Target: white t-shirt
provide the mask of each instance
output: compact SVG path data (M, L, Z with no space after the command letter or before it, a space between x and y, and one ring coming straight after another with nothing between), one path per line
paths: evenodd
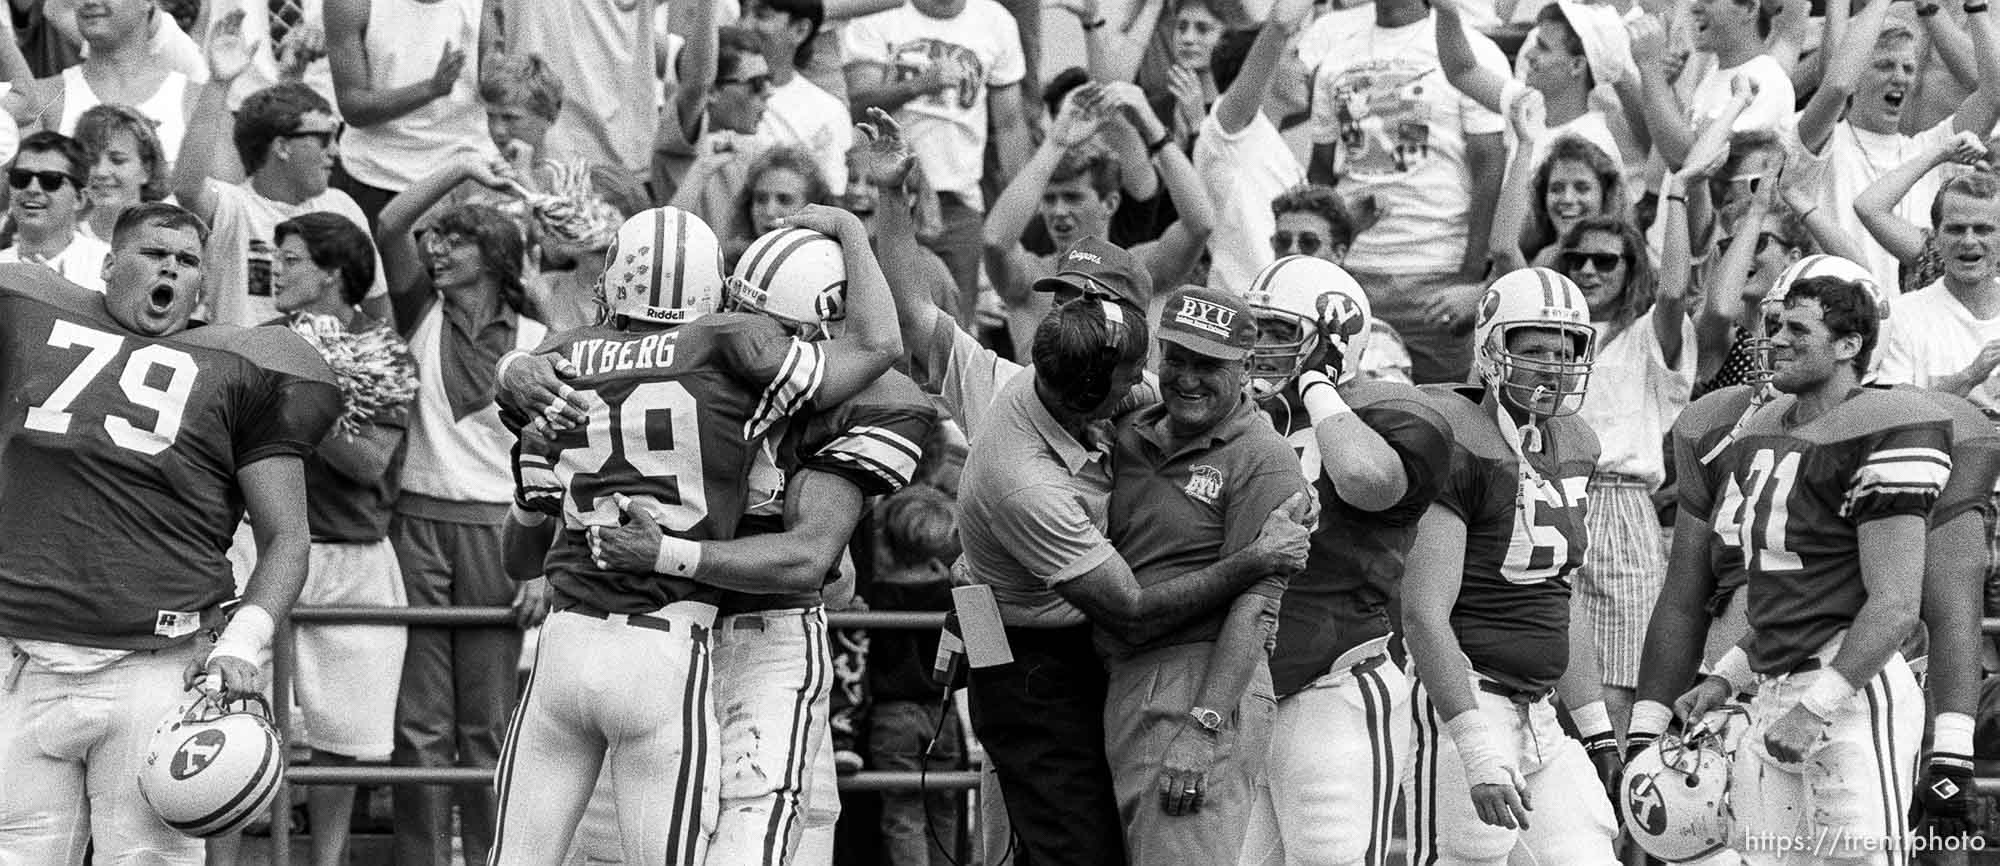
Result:
M278 316L271 293L271 265L276 253L272 237L277 224L301 214L326 211L344 216L365 230L368 224L359 207L346 192L330 188L318 196L295 205L275 201L256 192L247 181L230 185L210 178L204 182L207 192L215 197L214 219L204 258L212 308L207 311L207 321L242 326L255 326ZM376 280L369 297L387 294L379 255L376 262Z
M984 204L979 191L989 119L988 88L1017 86L1026 73L1016 20L994 0L969 0L960 14L950 19L935 19L908 5L856 19L846 25L843 35L847 63L874 63L889 67L889 81L911 79L931 68L939 67L953 84L936 93L912 99L896 112L916 158L937 191L955 193L974 205Z
M1677 366L1668 366L1650 310L1633 321L1613 339L1599 346L1589 382L1589 392L1578 415L1596 432L1601 446L1597 470L1644 479L1656 487L1665 479L1663 447L1665 436L1682 410L1689 404L1696 361L1695 330L1691 323L1683 325Z
M79 229L62 252L51 258L38 261L66 279L83 287L99 293L106 291L102 273L111 249L108 243L89 236ZM0 263L19 263L23 261L18 245L0 251Z
M1914 292L1896 297L1892 303L1892 313L1878 347L1879 367L1876 378L1880 384L1906 384L1921 388L1933 388L1940 377L1957 373L1972 363L1985 344L2000 338L2000 317L1982 320L1977 318L1939 281ZM1991 380L1973 387L1966 397L1990 415L2000 414L2000 388ZM2000 290L1989 285L1988 291Z
M396 118L369 126L349 126L340 143L340 165L355 181L397 193L454 159L470 154L492 159L498 155L486 128L484 107L479 98L477 52L483 17L481 0L441 0L435 3L373 0L363 41L369 88L386 91L430 80L447 45L466 51L468 58L450 92ZM584 101L578 95L566 98L565 107Z
M757 132L758 144L797 147L811 154L819 165L822 177L833 195L845 193L848 184L846 155L853 142L853 129L847 104L796 73L790 81L770 92Z
M1729 101L1733 79L1738 75L1746 75L1759 86L1757 94L1731 127L1733 132L1760 130L1781 131L1794 126L1795 92L1789 76L1778 62L1768 54L1761 53L1737 67L1725 70L1717 67L1714 55L1700 51L1690 57L1689 65L1700 64L1701 72L1685 103L1689 119L1697 127L1719 114Z
M549 130L541 158L601 165L620 165L641 176L648 170L657 129L654 30L650 25L652 4L625 2L552 2L548 0L504 0L503 12L507 44L512 51L539 54L563 84L566 97L558 118Z
M1192 162L1216 211L1215 226L1208 243L1211 256L1208 285L1238 292L1245 290L1258 271L1275 259L1268 239L1276 227L1270 204L1275 197L1304 181L1305 171L1287 147L1274 124L1260 111L1248 125L1232 135L1224 132L1211 109L1196 140Z
M1900 264L1865 228L1851 205L1863 190L1886 173L1935 148L1952 136L1954 120L1950 118L1913 136L1875 133L1858 129L1844 120L1835 125L1820 159L1826 164L1820 207L1832 214L1846 236L1855 241L1865 254L1865 263L1880 285L1893 290L1900 285ZM1936 168L1924 176L1896 206L1895 214L1921 229L1930 227L1930 207L1946 175Z
M1467 136L1502 133L1505 120L1449 86L1438 63L1433 15L1401 28L1381 28L1368 19L1365 26L1352 14L1335 13L1321 18L1301 37L1298 54L1313 72L1312 121L1314 142L1336 144L1335 173L1340 177L1343 195L1351 201L1375 195L1384 216L1354 240L1347 262L1349 268L1395 275L1457 271L1463 258L1471 203L1465 158ZM1481 64L1504 76L1509 68L1499 49L1482 34L1467 31Z

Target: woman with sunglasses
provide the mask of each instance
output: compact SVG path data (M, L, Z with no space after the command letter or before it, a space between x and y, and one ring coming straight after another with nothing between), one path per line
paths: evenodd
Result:
M83 180L88 162L83 147L73 139L50 130L27 135L8 171L8 222L9 242L0 252L0 262L31 262L45 265L68 280L98 292L104 292L103 272L110 249L109 244L80 231L80 221L91 200Z
M1576 584L1585 623L1597 652L1605 702L1615 729L1623 731L1631 708L1646 628L1665 573L1659 522L1652 497L1666 479L1663 443L1672 421L1688 403L1696 359L1695 333L1688 320L1686 255L1682 253L1656 272L1641 230L1621 216L1598 215L1577 220L1550 251L1560 271L1581 289L1598 336L1588 399L1579 413L1597 434L1602 448L1587 494L1591 505L1585 521L1591 542Z

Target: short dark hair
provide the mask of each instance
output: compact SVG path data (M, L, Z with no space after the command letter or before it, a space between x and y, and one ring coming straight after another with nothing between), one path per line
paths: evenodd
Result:
M170 192L167 174L170 155L166 154L156 131L156 123L131 107L107 103L93 106L82 114L77 123L75 136L92 164L108 148L111 137L118 132L126 132L133 137L146 178L140 189L141 201L157 201L165 199Z
M877 504L874 515L884 553L890 565L907 568L935 561L947 564L960 554L955 506L951 497L934 487L916 482L886 497Z
M1864 374L1879 337L1881 317L1873 295L1861 283L1830 276L1817 276L1796 281L1786 289L1785 306L1791 308L1806 300L1817 300L1821 307L1824 322L1833 337L1858 336L1862 342L1861 349L1851 362L1856 374Z
M1086 295L1058 305L1040 323L1035 332L1030 353L1038 380L1066 393L1097 368L1108 337L1108 328L1104 312L1096 308L1103 303L1118 303ZM1121 304L1125 331L1118 359L1119 366L1145 362L1149 349L1150 337L1145 315Z
M1071 92L1092 80L1090 75L1084 68L1072 66L1063 70L1044 85L1041 96L1044 107L1049 116L1053 117L1058 114L1064 101Z
M1614 216L1624 213L1626 209L1623 172L1619 161L1596 144L1580 136L1565 134L1554 139L1536 167L1531 187L1533 198L1530 204L1532 228L1537 248L1559 241L1553 222L1547 211L1547 195L1554 168L1561 162L1578 163L1587 168L1600 184L1599 214Z
M1603 234L1619 238L1626 267L1626 284L1618 287L1619 302L1610 316L1611 332L1619 332L1653 308L1657 298L1658 286L1657 273L1651 261L1645 236L1632 222L1614 214L1601 214L1580 219L1560 241L1560 250L1574 249L1586 235ZM1610 334L1602 334L1598 345L1608 342Z
M803 68L811 62L814 43L823 26L825 11L823 0L755 0L758 4L770 9L784 13L794 20L806 20L810 25L805 36L794 53L793 61L795 66Z
M333 116L333 108L321 95L302 83L285 82L251 93L235 112L232 138L245 172L253 174L266 163L271 144L281 137L299 131L305 114L318 112Z
M483 265L494 274L500 285L502 299L516 311L526 310L526 297L522 274L526 248L521 229L495 207L473 204L447 208L428 226L428 231L442 235L462 237L471 240L480 252Z
M725 26L718 29L718 48L716 74L716 81L734 77L740 67L742 58L748 56L763 57L763 40L757 32L735 26Z
M1319 216L1327 222L1330 234L1329 243L1335 246L1350 247L1355 234L1352 219L1339 193L1332 187L1319 184L1301 184L1285 191L1272 200L1271 209L1274 218L1287 213L1302 212Z
M303 214L281 222L274 229L274 243L280 246L290 237L296 235L302 239L314 265L338 272L342 280L341 297L349 305L359 304L373 286L376 274L374 246L367 233L345 216L322 211Z
M169 229L189 229L195 232L200 243L205 246L208 240L210 231L208 225L192 212L178 205L161 201L142 203L126 210L117 220L112 233L111 244L114 250L121 249L130 240L133 233L145 227L157 227Z
M46 153L60 155L70 166L67 172L75 189L80 193L86 186L90 162L88 154L82 144L72 137L53 131L44 130L30 134L21 140L16 157L31 153Z
M530 111L542 119L552 123L556 120L564 104L564 89L562 83L539 54L496 53L483 61L479 84L479 98L487 103L506 103L518 100Z
M1049 184L1065 182L1081 177L1085 178L1101 200L1120 188L1120 168L1110 153L1094 148L1069 151L1060 159L1050 176Z

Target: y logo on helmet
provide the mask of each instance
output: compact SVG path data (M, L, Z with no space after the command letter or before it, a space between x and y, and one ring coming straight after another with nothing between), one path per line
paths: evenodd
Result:
M1648 836L1658 836L1666 831L1667 818L1664 800L1657 787L1655 777L1651 775L1637 775L1627 781L1627 795L1632 816L1640 825Z
M820 291L815 300L815 311L821 321L828 322L845 320L845 294L846 284L844 280L828 286Z
M169 768L172 777L177 780L184 780L198 774L213 762L226 743L226 734L219 729L210 728L200 731L182 743L175 753Z
M1328 292L1320 295L1316 302L1320 321L1339 337L1342 344L1349 343L1363 331L1363 319L1360 307L1350 296L1336 292Z
M1482 325L1492 320L1494 316L1498 313L1501 302L1501 295L1497 290L1489 288L1484 294L1481 300L1478 317L1478 322Z

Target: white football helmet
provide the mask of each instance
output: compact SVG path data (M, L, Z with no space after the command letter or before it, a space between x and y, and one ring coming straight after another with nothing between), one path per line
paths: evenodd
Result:
M1360 370L1371 330L1372 314L1369 301L1358 283L1338 265L1315 257L1296 255L1279 259L1258 272L1245 294L1257 320L1259 335L1250 355L1252 396L1262 399L1275 395L1306 369L1308 362L1325 347L1325 366L1338 371L1336 383L1350 382Z
M646 210L624 221L607 251L604 269L597 284L598 293L610 317L623 316L634 321L673 325L684 324L719 309L724 287L720 246L712 229L697 216L671 206Z
M1583 293L1564 275L1539 267L1519 269L1503 276L1489 286L1479 301L1475 329L1475 369L1488 388L1506 389L1516 404L1542 416L1570 415L1580 410L1594 361L1596 331ZM1572 338L1572 349L1566 358L1552 360L1517 356L1508 350L1509 335L1519 329L1548 329ZM1529 382L1514 382L1517 371L1535 374Z
M272 803L286 765L283 743L268 718L269 706L259 697L232 710L206 694L173 710L156 729L138 779L142 795L163 822L184 835L206 838L239 831Z
M792 227L774 230L753 241L739 259L733 274L727 279L731 302L737 310L760 312L793 326L809 341L827 335L845 318L846 266L840 243L821 233L808 229Z
M1860 284L1869 294L1876 306L1879 318L1888 320L1890 312L1890 302L1871 271L1857 263L1841 257L1825 254L1812 254L1799 259L1782 272L1760 301L1761 328L1746 339L1746 347L1751 353L1755 365L1745 379L1752 385L1760 387L1769 383L1774 376L1771 339L1790 287L1800 280L1818 277L1832 277ZM1879 352L1870 362L1879 361Z
M1639 846L1649 854L1672 864L1704 858L1732 845L1735 823L1729 800L1732 743L1728 742L1727 724L1701 725L1685 736L1669 731L1627 762L1617 802L1621 820Z

